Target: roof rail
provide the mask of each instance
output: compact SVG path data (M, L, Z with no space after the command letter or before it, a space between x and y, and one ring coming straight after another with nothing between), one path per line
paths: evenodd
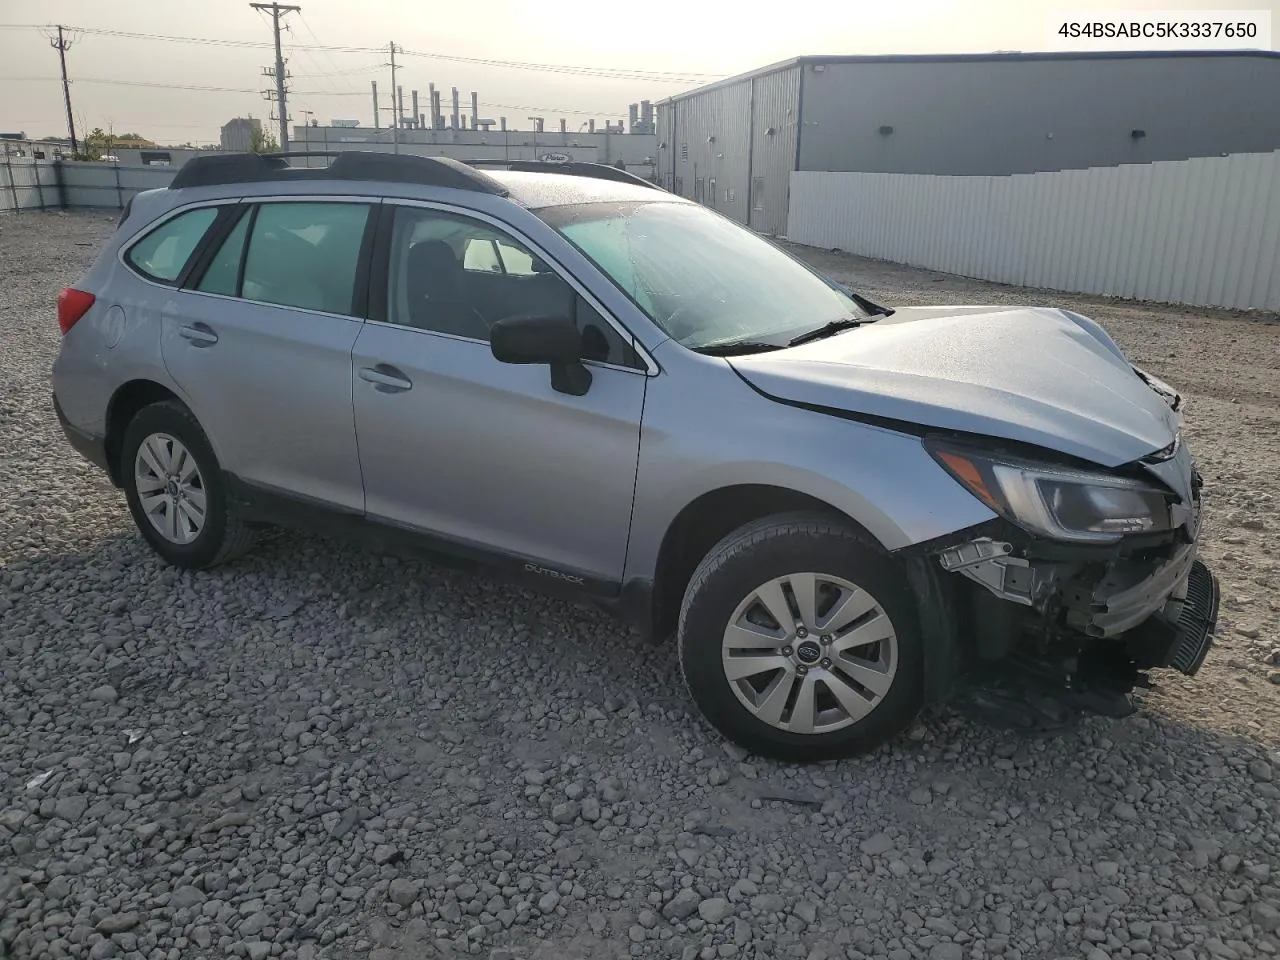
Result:
M507 188L482 172L450 158L395 154L372 151L302 151L270 154L236 153L209 155L194 158L179 168L168 189L251 182L319 179L334 180L386 181L466 190L504 196L508 194ZM297 167L288 165L291 158L330 157L332 163L323 167Z
M475 167L490 166L516 171L555 173L587 177L626 183L662 190L661 186L629 172L607 164L580 161L478 159L468 159L461 162L466 165Z

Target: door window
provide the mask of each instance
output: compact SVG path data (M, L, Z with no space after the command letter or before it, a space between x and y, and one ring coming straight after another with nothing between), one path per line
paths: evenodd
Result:
M189 259L218 213L218 207L207 207L187 211L165 222L132 246L126 256L127 262L135 269L150 279L170 283L177 280Z
M245 299L337 314L352 315L356 273L370 207L366 204L335 202L284 202L261 204L247 229L248 241L239 293ZM234 230L202 281L225 288L238 232Z
M491 325L503 318L522 315L564 316L575 319L583 333L584 359L635 367L642 366L634 349L589 303L532 251L506 233L481 221L433 210L403 207L396 211L390 247L387 295L387 320L395 324L487 342Z
M239 275L248 228L252 218L252 209L247 209L242 212L236 225L224 240L196 287L200 291L237 297L239 290Z

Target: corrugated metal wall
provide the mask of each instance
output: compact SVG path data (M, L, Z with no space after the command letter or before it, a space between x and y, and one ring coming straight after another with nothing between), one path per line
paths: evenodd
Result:
M797 170L997 176L1280 150L1280 56L1242 51L1227 56L1184 56L1184 50L1107 59L1039 59L1009 55L967 60L874 60L806 65L804 77L804 131Z
M67 207L101 207L120 209L138 192L167 186L176 174L177 167L147 166L126 166L122 164L69 161L33 164L29 161L23 164L15 160L8 164L0 163L0 211L13 210L15 197L20 210Z
M64 162L62 166L65 204L74 207L98 207L121 208L137 193L145 190L166 187L176 174L178 168L156 166L130 167L119 164Z
M745 76L738 80L717 84L656 105L658 140L658 182L668 190L699 201L762 232L781 233L786 225L789 176L795 166L799 113L800 67L792 65Z
M1280 153L1276 152L997 177L951 177L889 173L797 172L792 174L787 236L794 241L986 280L1072 292L1229 308L1280 309Z
M664 114L672 114L673 133L663 154L670 154L673 171L673 191L696 200L745 224L748 216L750 111L750 82L742 82L709 89L665 106Z
M5 158L0 161L0 212L33 209L42 209L49 206L57 206L59 194L56 177L56 170L51 162L35 161L28 158Z
M752 228L768 234L781 234L786 227L788 197L790 186L790 172L795 168L797 135L800 121L799 100L801 68L797 65L752 78L751 161L752 188L749 223Z

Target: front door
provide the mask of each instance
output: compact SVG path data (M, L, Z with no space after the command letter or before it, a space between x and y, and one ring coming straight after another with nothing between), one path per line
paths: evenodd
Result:
M162 355L167 369L187 398L214 446L224 470L258 486L355 511L363 510L363 496L351 401L351 352L363 322L353 314L357 267L371 204L354 202L281 202L247 205L208 264L163 309Z
M630 345L573 286L521 241L491 222L435 208L396 206L384 280L375 269L373 283L386 283L385 322L368 321L355 342L352 378L356 425L369 517L436 535L455 545L497 555L532 572L602 590L612 590L621 579L632 507L646 374ZM553 390L548 367L504 364L492 357L488 329L496 319L517 314L554 314L575 316L584 333L593 380L585 395L573 396Z

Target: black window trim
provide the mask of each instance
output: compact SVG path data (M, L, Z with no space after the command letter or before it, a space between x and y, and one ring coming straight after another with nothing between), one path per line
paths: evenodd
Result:
M204 251L212 235L219 230L219 225L225 221L239 201L235 198L214 201L203 201L174 208L148 224L131 237L120 249L119 260L131 273L146 282L173 289L180 289ZM184 263L176 278L169 280L150 274L134 262L131 255L136 246L171 222L189 213L205 209L215 209L214 217Z
M424 209L475 221L509 236L532 252L569 285L576 295L587 302L631 349L637 365L622 365L586 359L584 363L646 376L656 376L661 369L648 351L592 292L540 246L516 227L487 213L442 202L401 198L387 198L383 204L384 212L380 218L373 245L369 284L367 320L397 329L488 345L487 341L396 323L389 320L388 295L392 231L398 211Z
M180 276L180 282L175 285L184 290L190 290L200 283L223 244L234 230L243 217L248 215L247 205L242 202L237 202L228 208L230 212L214 221L209 230L196 251L196 255L186 266Z
M260 203L253 203L249 210L244 243L241 249L238 263L233 296L237 299L244 300L242 292L244 275L249 251L253 236L253 232L261 205Z

